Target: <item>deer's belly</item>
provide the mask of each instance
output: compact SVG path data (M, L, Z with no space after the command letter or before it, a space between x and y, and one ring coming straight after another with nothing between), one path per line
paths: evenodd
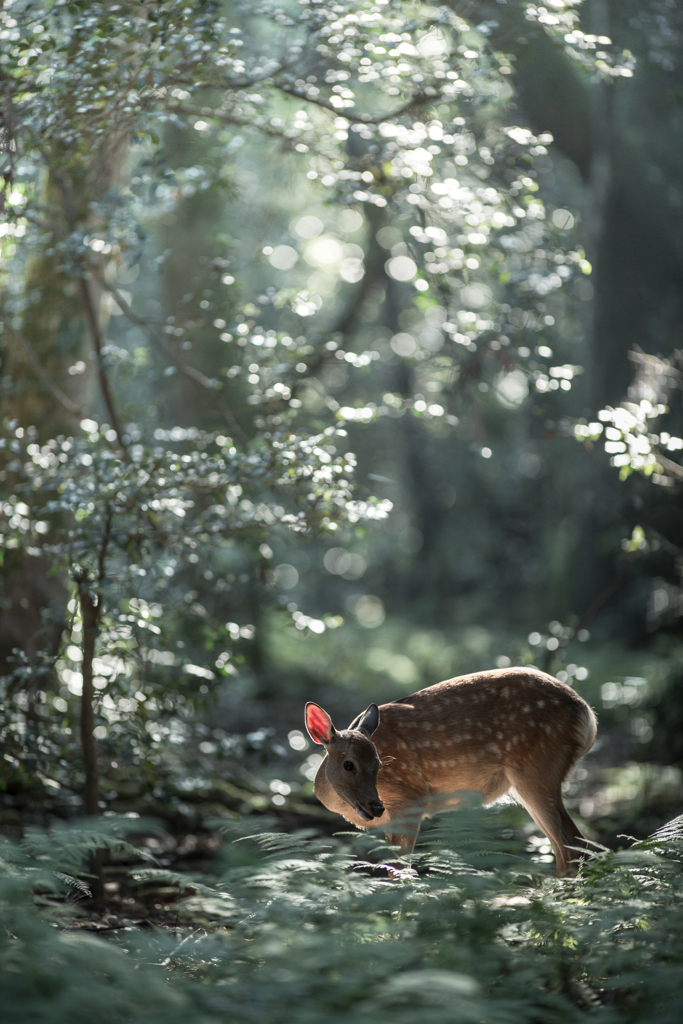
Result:
M381 783L378 779L378 791L385 804L397 804L418 803L423 800L432 803L435 797L445 807L457 804L456 793L473 792L480 794L485 803L493 802L509 790L510 784L502 765L475 757L467 763L454 761L421 766L419 771L402 770L397 766Z

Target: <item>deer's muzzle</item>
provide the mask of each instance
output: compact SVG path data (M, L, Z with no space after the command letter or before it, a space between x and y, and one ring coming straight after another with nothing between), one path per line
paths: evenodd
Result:
M356 806L356 812L361 819L368 821L373 819L376 817L381 817L385 809L381 803L376 801L368 801L367 809L358 804Z

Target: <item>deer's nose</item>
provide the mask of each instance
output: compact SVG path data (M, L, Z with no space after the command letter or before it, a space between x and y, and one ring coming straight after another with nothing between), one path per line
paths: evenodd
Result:
M383 814L385 809L383 805L380 802L372 801L368 805L370 810L374 817L379 817Z

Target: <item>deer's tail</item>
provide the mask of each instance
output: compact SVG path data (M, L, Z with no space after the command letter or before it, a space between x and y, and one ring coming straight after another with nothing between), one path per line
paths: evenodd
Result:
M585 703L580 710L579 719L577 723L576 738L579 745L579 750L577 754L577 760L591 749L595 742L597 735L597 721L594 711Z

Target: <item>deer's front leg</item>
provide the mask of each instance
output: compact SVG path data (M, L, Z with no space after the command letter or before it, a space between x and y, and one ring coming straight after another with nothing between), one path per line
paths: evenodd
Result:
M378 827L383 828L387 843L400 847L402 857L409 857L412 853L420 828L423 815L422 803L423 795L393 780L386 779L380 782L378 789L385 807L384 820L378 821Z
M402 856L408 857L412 854L419 831L420 827L420 823L404 822L406 823L392 822L393 827L392 831L385 831L385 838L388 844L400 847Z
M394 860L382 865L387 871L390 878L397 881L407 875L414 876L414 870L406 863L413 851L417 836L419 832L420 824L392 822L395 831L385 831L385 838L387 843L392 846L399 846L401 860Z

